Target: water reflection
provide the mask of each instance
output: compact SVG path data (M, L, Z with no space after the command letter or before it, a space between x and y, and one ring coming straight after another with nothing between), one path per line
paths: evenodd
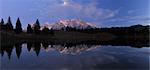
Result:
M16 44L15 43L16 54L19 60L22 50L22 44L20 43Z
M93 68L100 69L111 68L109 69L116 68L139 68L143 68L139 70L145 69L143 70L149 69L149 57L150 55L149 48L146 47L142 48L137 48L126 46L105 46L101 45L100 47L99 43L88 43L65 43L59 44L52 42L23 42L21 43L9 44L1 46L1 50L2 64L2 68L5 69L11 70L14 69L19 69L20 70L24 68L28 68L32 70L40 68L44 69L45 67L47 70L50 68L55 69L59 69L57 68L63 69L65 68L73 70L77 68L81 69L90 68L93 70Z
M14 47L12 46L14 45L9 45L5 46L1 46L1 56L5 55L4 54L4 52L6 52L8 56L9 60L11 57L12 51Z
M11 59L12 51L14 49L18 59L19 59L22 52L22 47L26 47L29 53L32 49L36 54L36 56L39 56L40 52L40 51L43 47L45 51L48 52L52 50L58 51L60 54L67 54L76 55L86 51L89 51L97 48L101 46L99 45L93 45L81 44L77 44L67 43L58 45L53 43L48 43L34 42L29 42L25 43L17 43L13 45L12 43L12 45L2 46L1 49L1 54L2 58L5 52L6 52L8 56L9 59Z

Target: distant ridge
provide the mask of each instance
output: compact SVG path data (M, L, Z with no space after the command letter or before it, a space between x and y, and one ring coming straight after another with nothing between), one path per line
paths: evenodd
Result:
M78 29L84 29L88 28L86 29L94 28L98 28L100 27L96 25L91 23L85 22L81 20L77 19L70 19L66 20L61 20L53 24L49 24L47 23L41 26L42 28L45 27L49 28L50 30L52 28L58 30L63 28L70 27Z

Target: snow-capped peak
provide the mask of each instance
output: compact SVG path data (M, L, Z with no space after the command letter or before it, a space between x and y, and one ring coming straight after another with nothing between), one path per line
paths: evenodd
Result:
M93 24L86 22L82 21L79 19L68 19L66 20L61 20L57 22L54 24L50 24L46 23L46 24L42 26L44 27L45 26L49 28L58 29L65 28L66 27L70 27L79 29L92 28L99 28L99 27Z

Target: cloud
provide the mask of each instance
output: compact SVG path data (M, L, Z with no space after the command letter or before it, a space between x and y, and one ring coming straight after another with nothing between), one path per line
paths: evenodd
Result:
M82 3L80 3L70 0L53 0L51 1L47 4L45 6L41 7L40 12L41 10L41 16L46 16L52 18L59 19L74 18L79 18L85 20L83 19L88 19L96 21L99 21L114 17L116 15L117 11L113 11L108 9L104 9L100 7L97 7L97 2L91 2L86 4ZM54 2L53 3L53 4L50 3Z
M110 18L115 16L115 11L114 11L107 9L100 8L96 7L96 6L95 2L94 4L89 4L85 6L83 6L82 11L84 14L90 18L93 18L99 20Z
M107 20L107 22L112 23L117 23L115 22L119 23L117 22L121 23L134 24L146 24L150 25L150 17L145 16L141 16L137 15L139 16L126 16L114 18Z

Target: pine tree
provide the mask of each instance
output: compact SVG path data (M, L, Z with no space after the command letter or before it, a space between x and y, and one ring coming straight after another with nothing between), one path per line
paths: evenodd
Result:
M1 18L0 26L0 30L3 30L5 28L4 24L4 20L2 19Z
M4 26L4 21L2 17L0 24L3 24Z
M70 27L67 26L66 29L66 31L70 31Z
M17 33L21 33L22 31L22 26L19 18L18 18L16 23L15 32Z
M47 27L45 27L42 29L42 33L45 34L49 34L49 30L50 31Z
M11 20L11 18L9 17L6 25L6 29L10 31L14 30L13 29L13 26Z
M33 33L33 30L30 24L28 24L27 29L27 33L29 34Z
M61 28L62 31L64 31L64 28Z
M54 35L54 31L52 27L50 30L50 34L53 35Z
M34 25L34 32L35 34L39 34L40 32L40 24L38 19L37 19L35 24Z

